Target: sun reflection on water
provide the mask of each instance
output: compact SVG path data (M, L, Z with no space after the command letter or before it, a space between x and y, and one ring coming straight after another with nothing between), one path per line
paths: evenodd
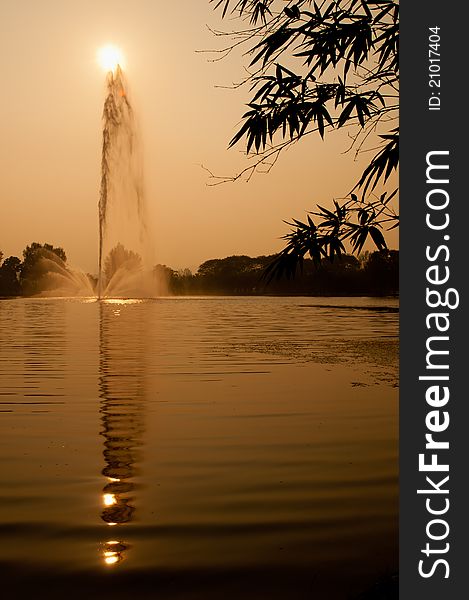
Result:
M145 358L142 341L145 337L146 330L143 322L135 324L135 318L127 319L128 311L134 313L134 304L139 304L141 300L127 299L107 299L100 303L100 394L101 434L104 439L103 455L104 459L104 467L100 473L106 478L102 493L102 506L101 519L108 525L123 533L122 527L134 519L135 485L134 480L141 457L141 450L144 427L145 373ZM105 565L110 566L120 563L125 557L129 544L119 539L122 535L118 534L115 538L102 544L101 557Z
M119 305L129 305L140 304L146 301L144 300L146 299L138 298L103 298L100 302L104 304Z
M104 563L109 566L115 565L123 560L123 556L124 552L127 548L127 545L123 544L123 543L116 540L112 540L107 542L103 545L103 555Z
M103 497L103 502L105 506L111 506L117 503L117 500L114 494L104 494Z

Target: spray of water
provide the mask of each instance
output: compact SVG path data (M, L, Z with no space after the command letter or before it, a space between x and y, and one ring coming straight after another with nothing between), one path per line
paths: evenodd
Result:
M82 271L72 267L56 253L44 247L40 247L36 251L32 261L28 259L26 268L22 274L22 282L23 293L28 296L69 297L90 297L95 295L94 282L92 276L86 274Z
M103 129L100 194L99 201L99 260L98 297L121 296L143 297L154 296L162 293L162 282L157 279L152 269L154 264L151 238L148 228L147 210L144 195L142 151L135 117L128 93L128 88L122 68L118 65L115 70L108 73L106 80L106 93L103 112Z
M155 264L144 193L142 151L134 111L130 102L125 77L121 67L117 66L115 70L108 72L106 79L106 94L104 103L100 193L99 202L99 272L97 286L98 297L131 297L136 298L153 297L167 293L167 284L162 270L153 268ZM42 249L31 276L33 280L28 289L33 294L60 296L95 296L92 278L78 270L73 269L53 253Z

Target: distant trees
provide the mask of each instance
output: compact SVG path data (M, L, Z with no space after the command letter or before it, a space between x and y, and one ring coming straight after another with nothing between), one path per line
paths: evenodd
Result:
M196 273L192 274L189 270L176 272L165 266L170 292L179 295L203 294L226 295L296 294L313 295L389 295L398 293L398 265L399 253L394 250L382 250L371 253L365 252L360 259L352 255L344 255L338 260L331 263L327 258L316 264L310 259L304 259L302 269L295 278L267 281L264 275L266 267L272 262L272 256L261 256L253 258L246 256L233 256L220 259L212 259L201 264Z
M60 247L54 247L53 245L46 243L42 244L34 242L23 250L23 264L24 268L35 262L40 258L44 257L49 258L54 255L64 263L67 261L65 250Z
M41 291L41 280L44 275L50 268L50 260L60 268L66 268L66 254L63 248L54 246L46 243L44 244L34 242L23 250L23 262L17 256L11 256L2 261L3 254L0 250L0 296L33 295Z
M20 282L22 293L27 296L36 294L42 291L41 284L41 280L46 273L50 270L50 261L61 267L65 267L67 259L66 254L63 248L54 246L46 243L44 244L33 242L31 245L27 246L23 252L23 261L20 268Z
M3 255L0 251L0 296L17 296L21 294L21 285L19 279L21 266L21 262L19 258L11 255L2 262Z
M111 249L104 262L104 266L103 271L105 282L109 283L114 275L121 269L132 270L130 271L138 270L142 265L142 260L139 254L127 249L119 242L115 247Z
M250 257L245 255L230 256L222 259L210 259L201 264L194 274L188 269L176 271L165 265L156 265L153 269L153 277L167 283L168 291L175 295L255 295L270 294L295 295L389 295L398 293L398 273L399 251L382 250L373 252L364 252L359 258L345 254L333 262L323 258L318 264L310 259L304 259L302 268L295 278L285 278L268 281L265 275L266 268L272 262L273 256ZM3 254L0 250L0 297L27 296L50 290L50 277L66 278L71 272L66 263L66 254L62 248L46 244L32 243L23 252L23 261L13 255L2 261ZM140 256L118 244L109 254L105 263L105 277L125 276L126 270L140 269L142 265ZM97 278L87 274L92 287L96 288Z
M397 251L378 252L368 253L366 259L365 266L368 277L375 290L379 290L391 286L397 291L399 286L399 255Z
M187 268L176 271L165 265L159 264L153 268L153 274L156 280L160 282L164 282L163 289L165 285L168 292L175 295L189 295L195 293L194 288L194 277L190 269Z
M244 255L240 256L233 256L222 259L214 259L207 261L200 265L196 275L205 287L226 290L230 290L234 293L245 293L256 292L263 287L261 280L263 270L270 260L263 256L254 259Z

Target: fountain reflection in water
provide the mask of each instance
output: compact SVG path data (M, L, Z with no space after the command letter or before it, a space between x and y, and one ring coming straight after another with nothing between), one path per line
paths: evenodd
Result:
M105 564L112 565L120 562L129 546L123 539L124 535L123 526L133 520L135 512L135 499L136 485L134 479L138 474L144 430L145 378L145 359L142 342L145 338L145 323L143 317L146 313L141 311L142 319L126 319L126 311L138 311L139 300L103 300L100 304L100 392L101 434L104 438L104 448L103 453L105 465L101 472L106 481L102 491L102 506L101 518L110 528L109 539L102 544L102 556Z

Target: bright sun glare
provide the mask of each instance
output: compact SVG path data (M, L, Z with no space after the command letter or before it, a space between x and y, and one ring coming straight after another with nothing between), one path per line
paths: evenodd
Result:
M112 71L114 73L118 65L123 66L123 58L120 49L115 46L109 45L101 48L98 52L98 61L101 67L107 72Z

